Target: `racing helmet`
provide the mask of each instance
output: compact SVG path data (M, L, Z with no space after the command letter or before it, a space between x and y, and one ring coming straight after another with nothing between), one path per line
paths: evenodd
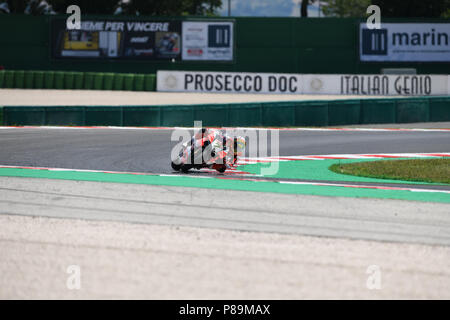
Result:
M238 152L243 152L245 150L246 142L245 138L240 136L239 136L237 137L236 138L236 147Z
M194 136L196 139L200 139L204 137L206 134L207 136L208 129L204 127L203 127L197 131Z

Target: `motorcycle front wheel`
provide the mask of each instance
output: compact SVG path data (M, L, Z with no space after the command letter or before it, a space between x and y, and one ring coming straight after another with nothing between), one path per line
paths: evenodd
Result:
M184 164L183 166L182 164L180 168L183 173L187 173L192 167L191 165Z
M216 170L220 173L224 173L226 170L226 166L224 165L221 166L216 168Z

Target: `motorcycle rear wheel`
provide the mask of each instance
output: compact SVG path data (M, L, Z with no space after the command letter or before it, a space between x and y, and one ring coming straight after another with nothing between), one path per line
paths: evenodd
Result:
M182 165L180 164L175 164L172 160L171 165L172 169L176 171L179 171L180 170Z

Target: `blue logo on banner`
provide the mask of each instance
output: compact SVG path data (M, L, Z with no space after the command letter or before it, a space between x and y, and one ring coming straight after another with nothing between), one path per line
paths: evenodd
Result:
M230 30L230 25L209 25L208 28L208 46L217 48L224 47L230 47L230 41L231 41L230 37L231 33Z
M388 45L387 29L362 29L362 55L387 55L387 43Z

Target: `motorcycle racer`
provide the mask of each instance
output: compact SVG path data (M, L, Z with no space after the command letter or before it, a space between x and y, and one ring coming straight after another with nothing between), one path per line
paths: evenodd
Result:
M227 169L233 168L236 164L238 156L242 155L245 148L245 138L232 136L222 130L207 128L201 128L193 135L189 141L183 144L184 149L180 151L179 160L172 160L172 169L186 171L190 168L200 169L202 167L209 167L223 173Z

